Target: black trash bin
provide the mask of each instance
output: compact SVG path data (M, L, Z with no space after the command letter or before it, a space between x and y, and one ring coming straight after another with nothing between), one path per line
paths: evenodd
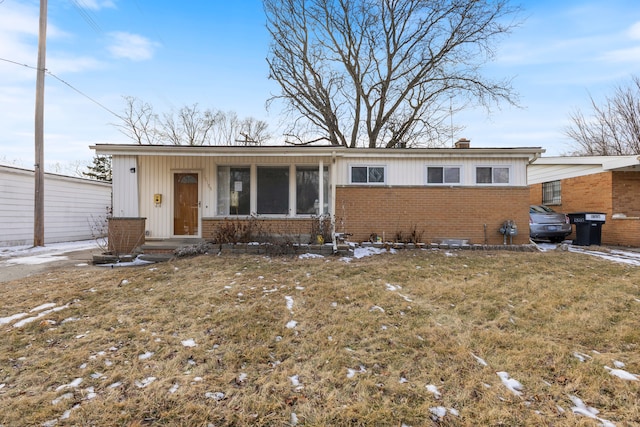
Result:
M576 228L576 239L573 240L573 244L580 246L601 245L601 229L606 220L606 216L604 213L594 212L580 212L576 213L570 213L568 214L571 224L575 224Z

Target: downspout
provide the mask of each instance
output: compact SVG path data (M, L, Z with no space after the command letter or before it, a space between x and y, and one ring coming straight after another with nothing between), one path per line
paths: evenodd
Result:
M336 152L332 150L331 157L331 166L329 170L330 176L330 193L331 197L330 210L330 215L331 227L333 239L333 252L334 254L338 252L337 243L337 239L335 225L335 216L336 194L336 189L335 185L336 179Z

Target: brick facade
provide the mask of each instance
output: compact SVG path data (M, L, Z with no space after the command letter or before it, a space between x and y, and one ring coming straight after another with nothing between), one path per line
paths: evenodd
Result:
M519 228L519 234L513 237L513 244L525 244L529 242L528 221L529 187L426 187L422 186L408 187L338 186L336 190L336 232L352 233L351 240L357 242L367 241L373 232L388 241L393 241L397 233L407 236L415 230L422 243L432 243L444 239L466 239L471 244L503 244L503 235L497 232L505 220L513 220Z
M602 227L602 244L608 245L640 247L640 172L607 171L600 173L565 179L561 183L561 204L550 206L555 210L566 213L577 212L601 212L606 214L606 222ZM542 183L530 186L530 204L542 204ZM614 218L613 214L624 214L627 218ZM576 237L574 232L569 238Z
M108 237L108 247L110 252L115 255L132 253L135 249L145 243L145 228L146 218L109 218Z

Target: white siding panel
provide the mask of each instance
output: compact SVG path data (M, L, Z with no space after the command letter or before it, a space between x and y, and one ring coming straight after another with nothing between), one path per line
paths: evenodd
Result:
M181 172L197 172L199 176L200 218L207 217L212 217L216 215L217 165L240 166L263 165L317 165L319 161L318 157L311 158L303 156L283 157L248 157L244 156L232 157L200 157L184 156L178 157L156 156L141 156L138 161L138 177L140 189L139 216L146 218L147 239L162 239L172 237L173 229L173 174ZM153 194L162 194L162 202L158 207L153 203ZM123 166L125 175L129 174L128 170L130 165ZM331 164L331 157L324 158L325 164ZM113 156L116 158L125 156Z
M568 164L563 164L541 165L534 164L529 166L528 171L528 183L529 185L571 178L603 172L603 169L601 165L587 164L578 164L574 165Z
M400 158L385 159L381 158L339 158L337 166L337 185L349 185L349 169L351 165L357 165L386 166L387 170L386 185L395 186L418 186L425 185L425 169L426 165L436 166L453 165L462 167L463 179L462 185L475 185L475 166L509 166L511 171L510 186L527 186L527 160L523 158L511 158L507 157L469 158L452 156L437 158L418 158L414 159Z
M96 224L106 219L107 210L111 205L111 185L84 179L67 177L44 173L44 214L45 244L68 241L93 239L96 235ZM34 194L35 182L33 171L0 166L0 246L29 245L33 244L34 232Z
M136 156L113 156L112 161L113 187L114 198L113 203L113 217L135 218L139 217L138 200L138 190L137 177L140 173L140 169L137 164ZM132 168L135 168L135 173L130 172Z

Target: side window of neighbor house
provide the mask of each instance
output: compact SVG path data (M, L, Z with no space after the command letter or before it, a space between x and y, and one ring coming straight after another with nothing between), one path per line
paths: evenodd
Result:
M508 184L510 181L510 167L476 167L476 184Z
M557 180L556 181L546 182L542 183L542 203L546 205L561 205L561 181Z
M259 167L257 169L257 214L288 214L289 210L289 167Z
M319 167L307 166L302 167L296 167L296 214L301 215L309 214L314 215L322 214L328 212L328 167L323 167L322 182L323 198L325 206L323 207L319 206L320 200L319 194L320 188L320 178Z
M426 175L427 179L427 184L438 185L436 184L446 185L461 184L461 168L458 166L427 166L427 171Z
M218 194L217 215L250 215L250 167L239 167L219 166L218 171L217 190Z
M350 166L350 183L355 184L359 183L376 184L384 184L386 181L386 166L363 166L359 165L357 166Z

